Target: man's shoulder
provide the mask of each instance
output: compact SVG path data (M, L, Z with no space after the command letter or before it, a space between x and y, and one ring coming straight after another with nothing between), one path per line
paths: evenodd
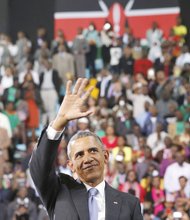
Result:
M106 190L107 190L109 191L109 195L111 191L112 192L111 195L118 196L121 200L126 202L129 203L133 204L137 202L138 200L138 198L131 194L119 191L120 190L115 189L111 186L108 184L106 184Z
M83 186L84 188L84 185L80 182L76 180L71 176L67 174L59 173L58 176L60 183L67 186L67 187L71 189L73 188L77 188Z
M178 163L176 162L174 162L170 164L167 168L167 170L171 171L172 170L176 171L174 170L178 167Z

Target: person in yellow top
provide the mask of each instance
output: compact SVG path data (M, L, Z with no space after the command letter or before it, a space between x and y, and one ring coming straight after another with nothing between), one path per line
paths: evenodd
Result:
M176 24L177 25L173 26L173 31L175 36L177 36L181 38L181 41L183 44L185 40L184 39L187 34L187 28L186 26L182 24L182 20L180 16L177 16L176 20Z
M118 147L117 145L112 151L112 156L114 161L116 158L116 157L120 151L121 149L124 153L124 160L127 164L128 163L132 161L132 151L131 147L127 146L126 145L126 138L123 136L119 136L118 139L118 145L117 143Z

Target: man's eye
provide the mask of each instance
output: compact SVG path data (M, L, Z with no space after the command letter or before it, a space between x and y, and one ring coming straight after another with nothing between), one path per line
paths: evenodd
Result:
M97 149L92 149L89 151L93 153L97 152Z
M82 157L83 153L80 153L76 154L75 158L79 158Z

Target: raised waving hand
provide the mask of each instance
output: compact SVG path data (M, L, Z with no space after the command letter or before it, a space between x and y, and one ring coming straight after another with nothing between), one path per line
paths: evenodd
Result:
M89 110L83 111L84 104L88 98L90 94L94 87L90 87L86 92L85 89L86 85L87 87L88 81L88 80L84 78L79 78L76 83L72 91L71 90L72 82L68 80L66 87L66 93L64 98L62 102L57 115L55 119L52 124L52 126L55 130L59 131L63 129L70 120L79 119L77 118L85 117L91 114L93 112Z

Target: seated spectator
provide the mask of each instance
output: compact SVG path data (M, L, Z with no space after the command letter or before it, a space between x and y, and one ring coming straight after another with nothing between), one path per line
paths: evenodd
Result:
M35 85L39 85L39 74L33 70L33 65L32 61L28 60L26 64L25 63L25 68L23 72L20 72L18 76L19 78L19 83L21 84L25 83L25 79L30 75L30 76L35 84Z
M158 213L164 210L164 203L165 199L164 190L160 188L160 177L158 171L154 170L156 171L153 173L152 185L151 194L153 201L154 210L154 214L156 217Z
M5 129L6 130L9 137L10 138L12 138L12 134L11 125L8 117L4 114L3 113L3 108L4 107L0 106L0 127Z
M139 198L141 202L143 202L145 194L145 191L144 190L137 181L136 178L136 174L134 170L129 170L127 174L127 180L121 187L121 191L123 192L127 192L132 194Z
M7 102L5 105L5 110L3 111L3 115L4 114L8 117L11 127L12 132L14 136L19 135L19 127L20 123L19 118L17 113L13 102Z
M120 97L124 96L125 94L124 88L120 79L119 76L115 75L113 75L113 77L109 87L107 96L108 102L108 104L109 108L113 108L114 105L119 102Z
M127 143L130 144L128 145L132 147L133 151L139 151L140 149L139 138L142 137L140 126L138 124L134 124L132 130L133 128L133 133L130 134L130 133L126 135L127 137Z
M186 102L182 105L179 107L179 111L181 112L183 116L183 120L186 121L188 121L190 118L190 93L186 93L186 97L185 95Z
M67 166L67 159L68 161L67 155L65 151L66 150L61 150L59 153L58 157L57 166L56 170L58 174L61 173L62 173L72 176L72 172L71 171Z
M146 78L147 78L147 74L149 69L153 67L153 64L151 60L149 60L147 56L148 56L147 51L145 49L141 52L141 56L137 59L135 60L134 65L134 74L137 75L138 73L142 73L145 77Z
M146 84L143 84L139 82L133 85L133 91L129 82L127 92L127 99L131 101L133 105L133 117L136 119L143 113L145 112L145 102L150 102L148 103L153 104L153 100L150 97L148 93L148 88Z
M184 126L185 126L185 130L184 133L179 136L179 141L185 149L186 151L186 149L189 145L190 141L190 125L187 121Z
M119 117L117 117L115 121L116 121L116 132L120 135L125 136L125 137L130 134L133 134L133 130L134 126L135 125L137 124L135 120L132 115L132 111L130 111L130 110L126 108L127 109L123 110L123 116Z
M16 198L9 204L7 210L8 216L8 220L17 219L22 219L27 220L25 219L30 219L34 220L37 219L37 210L36 205L32 202L28 196L28 191L26 187L21 187L18 191Z
M168 79L169 77L173 75L174 63L175 65L173 56L169 52L165 52L161 58L160 56L158 60L157 58L154 63L154 67L156 72L160 70L163 70L166 78Z
M177 102L171 98L170 92L166 90L165 91L162 87L162 95L161 93L159 98L156 102L156 107L158 111L161 118L167 117L168 116L170 112L169 113L169 108L172 104L177 106Z
M179 56L177 58L175 63L177 67L178 66L181 70L183 68L186 63L190 63L190 54L189 49L187 45L183 45L181 48L181 52Z
M184 176L187 178L188 182L187 186L186 184L185 192L189 192L190 171L190 164L186 162L185 161L185 156L183 152L182 151L178 151L175 155L175 161L177 161L173 163L167 167L164 177L164 187L166 191L166 194L172 195L175 192L179 190L180 190L179 178L180 176Z
M113 186L115 188L119 190L126 180L127 176L127 168L128 170L127 164L126 164L124 159L125 155L124 151L120 150L117 154L115 158L113 158L115 159L110 161L109 169L110 175L108 180L109 184Z
M6 68L5 66L5 73L2 77L0 82L2 87L4 90L13 86L14 80L14 72L12 67L11 66L7 66Z
M142 129L142 133L146 136L148 136L156 131L156 126L158 122L163 123L163 121L158 114L158 113L157 109L155 105L149 105L148 109L148 113L144 123L144 125Z
M154 169L158 169L158 165L157 162L154 161L152 157L152 152L150 147L146 146L144 149L144 157L141 158L141 160L137 161L136 168L137 175L139 182L141 181L143 177L144 177L148 174L151 174ZM151 171L150 169L151 167Z
M115 160L117 156L121 149L124 153L124 161L126 164L132 161L132 151L131 147L127 146L127 142L125 136L118 136L117 146L112 150L112 159Z
M162 151L163 153L162 152L162 157L160 163L160 176L163 177L167 167L174 162L175 162L175 153L179 150L181 146L178 145L173 142L171 138L167 136L168 137L165 137L164 141L165 147Z
M178 205L180 205L184 207L185 207L185 211L188 211L190 207L190 190L188 193L187 190L185 190L188 180L185 176L180 176L179 179L180 188L177 192L173 193L175 194L175 200L177 201Z
M148 53L148 59L154 63L156 60L160 60L162 57L162 53L161 46L160 42L156 41L155 41L151 47Z
M173 220L174 204L174 200L169 199L167 200L166 200L164 204L164 208L163 211L159 212L157 215L160 219L167 220L169 218L172 220Z
M3 101L5 102L10 101L15 103L19 100L20 96L20 90L19 86L18 77L15 76L13 79L13 85L5 89L3 95Z
M9 152L11 144L11 140L6 129L1 127L0 128L0 153L3 157L5 161L8 161L9 159Z
M102 141L106 149L111 150L117 146L118 142L118 137L115 133L115 130L113 125L108 125L105 132L106 132L106 134L103 138L102 136Z
M164 139L169 135L164 131L163 130L163 124L159 122L157 122L156 125L155 132L154 132L147 137L147 145L152 149L152 153L153 157L155 157L158 151L163 150L165 148Z

